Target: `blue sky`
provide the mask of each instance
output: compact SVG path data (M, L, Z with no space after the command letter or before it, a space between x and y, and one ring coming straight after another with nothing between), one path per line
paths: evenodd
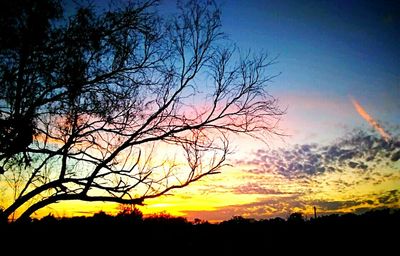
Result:
M252 1L217 1L222 5L223 17L223 29L241 49L264 50L274 56L279 55L278 64L272 69L283 72L273 83L271 89L274 95L280 98L283 106L289 106L285 122L295 123L304 119L308 125L299 124L298 129L301 136L293 136L293 140L300 142L314 134L317 140L326 138L315 130L325 128L333 137L351 128L363 126L369 128L352 107L349 96L355 97L360 103L374 118L391 125L400 125L400 104L398 100L400 93L400 21L400 3L393 1ZM313 109L313 101L330 105L322 107L317 104ZM303 102L308 102L310 106L305 108ZM337 127L346 128L340 132ZM289 131L292 135L297 132ZM294 99L298 97L299 103Z

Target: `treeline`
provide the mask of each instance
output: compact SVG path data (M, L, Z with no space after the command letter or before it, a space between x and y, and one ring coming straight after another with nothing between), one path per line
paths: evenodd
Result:
M197 219L190 221L183 217L174 216L165 212L144 216L142 212L136 208L125 208L115 215L111 215L101 211L96 213L91 216L67 217L56 217L50 214L40 219L33 218L28 221L20 223L7 223L10 225L41 225L68 224L111 225L121 223L121 224L146 225L181 225L196 226L200 225L213 226L239 226L248 225L252 226L265 225L304 225L347 224L374 224L392 223L400 221L400 209L390 209L388 208L368 211L362 214L356 214L352 213L340 214L322 215L315 217L307 218L300 212L296 212L289 215L287 219L279 217L274 218L257 220L252 218L247 218L240 216L234 216L228 220L212 224L205 220Z
M25 223L11 223L0 225L2 240L3 244L21 243L33 246L43 243L47 246L61 246L70 253L76 253L68 244L74 245L81 244L84 251L89 253L106 251L113 245L113 253L119 252L124 253L134 248L145 248L152 255L156 252L166 252L176 254L185 252L207 253L212 250L223 255L236 255L240 252L246 251L245 255L253 254L261 250L274 250L278 249L282 252L303 251L322 247L321 255L344 253L349 249L358 253L366 251L379 249L380 256L385 251L390 252L392 247L398 243L398 231L400 227L400 209L386 209L369 211L363 214L336 214L307 219L300 213L293 213L287 219L277 218L258 220L235 216L229 220L214 224L198 219L192 221L164 213L145 216L137 209L122 211L114 216L101 212L97 213L90 217L57 218L51 215Z

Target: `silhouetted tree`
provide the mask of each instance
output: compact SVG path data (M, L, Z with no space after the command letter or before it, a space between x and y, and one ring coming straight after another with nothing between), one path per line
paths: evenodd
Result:
M116 217L120 219L121 220L126 221L132 223L137 223L142 221L143 219L143 214L139 209L134 206L130 205L129 206L123 205L122 205L120 210Z
M196 225L207 225L211 224L206 220L203 220L198 218L196 218L193 220L193 224Z
M42 218L41 219L40 221L41 223L49 225L57 223L58 220L51 214L48 214L48 215Z
M290 213L290 217L289 215L287 222L289 223L296 224L304 223L304 217L302 213L300 212L296 212L291 214Z
M157 1L151 0L111 7L104 12L92 5L77 7L75 12L66 13L58 0L15 0L2 3L0 19L0 173L2 180L13 186L14 198L3 212L4 219L19 211L21 219L27 218L35 211L53 203L66 200L105 201L126 204L142 204L145 199L162 196L173 189L184 187L204 176L217 173L225 163L229 148L229 134L245 134L266 140L271 133L276 133L275 126L282 112L276 105L276 100L265 91L267 83L273 76L267 75L264 70L275 61L264 54L241 56L235 47L226 47L229 43L221 31L220 10L212 1L192 1L178 5L178 14L170 18L161 18L156 11ZM160 154L155 148L164 146L170 152Z
M187 225L191 223L189 222L188 222L186 218L182 217L177 217L165 212L161 212L161 213L152 214L146 217L145 219L145 223L150 224L165 225Z

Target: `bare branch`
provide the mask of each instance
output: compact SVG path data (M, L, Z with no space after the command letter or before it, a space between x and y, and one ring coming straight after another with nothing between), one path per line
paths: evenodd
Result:
M39 209L57 202L70 200L115 202L126 204L142 204L146 199L162 196L199 180L205 176L219 173L227 163L231 145L230 134L246 135L266 141L271 134L280 134L276 126L284 112L278 107L277 100L267 93L268 83L277 76L267 74L268 68L277 61L266 54L253 55L249 52L242 56L236 47L225 47L230 44L221 30L220 9L211 1L190 1L178 5L178 13L170 18L161 18L156 11L157 1L149 1L112 8L103 12L92 6L81 6L66 19L61 19L62 7L55 16L53 2L49 0L48 5L37 9L44 15L30 18L40 19L46 26L34 29L28 18L19 28L14 22L7 23L16 38L32 28L39 40L23 40L0 49L0 81L5 89L0 94L0 164L3 175L14 192L14 197L2 213L7 218L22 208L27 209L19 218L26 218ZM19 11L33 10L28 4Z

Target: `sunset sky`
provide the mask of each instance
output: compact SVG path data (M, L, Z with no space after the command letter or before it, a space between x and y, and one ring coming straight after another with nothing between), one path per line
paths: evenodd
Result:
M371 208L388 207L400 207L400 114L400 1L270 1L264 0L234 1L216 1L221 5L223 30L240 49L258 51L267 51L271 57L278 56L278 62L270 70L271 74L282 73L269 84L269 91L287 111L280 124L284 137L272 137L268 145L247 137L235 138L232 142L236 152L229 157L230 166L223 169L221 174L210 176L184 189L172 191L171 195L147 201L147 205L139 208L145 213L166 212L191 219L198 218L213 221L225 220L237 215L253 218L287 217L291 212L300 211L310 216L315 205L319 214L351 212L361 212ZM110 212L118 210L114 204L66 202L41 211L52 210L57 216L83 214L104 210ZM164 1L159 8L163 11L172 9L176 1Z
M269 146L246 138L236 140L237 153L231 156L232 167L226 169L219 175L206 178L201 182L183 190L174 192L174 196L165 197L150 202L145 211L165 211L193 218L213 220L228 219L235 215L257 218L266 218L276 216L287 217L293 210L311 214L314 204L321 213L347 212L351 211L358 212L371 208L386 206L400 207L400 162L390 160L393 153L399 151L400 145L395 145L392 152L382 144L388 136L398 137L400 121L400 46L400 4L393 1L252 1L221 1L223 29L240 49L265 50L273 57L278 56L278 62L270 72L283 72L270 85L270 92L280 100L282 106L287 107L287 115L282 118L281 129L288 135L283 142L278 138L272 139ZM303 169L290 168L290 164L302 164ZM365 134L354 135L353 129L361 129ZM353 141L340 141L352 137ZM307 171L307 162L311 167ZM328 171L330 165L334 170Z

